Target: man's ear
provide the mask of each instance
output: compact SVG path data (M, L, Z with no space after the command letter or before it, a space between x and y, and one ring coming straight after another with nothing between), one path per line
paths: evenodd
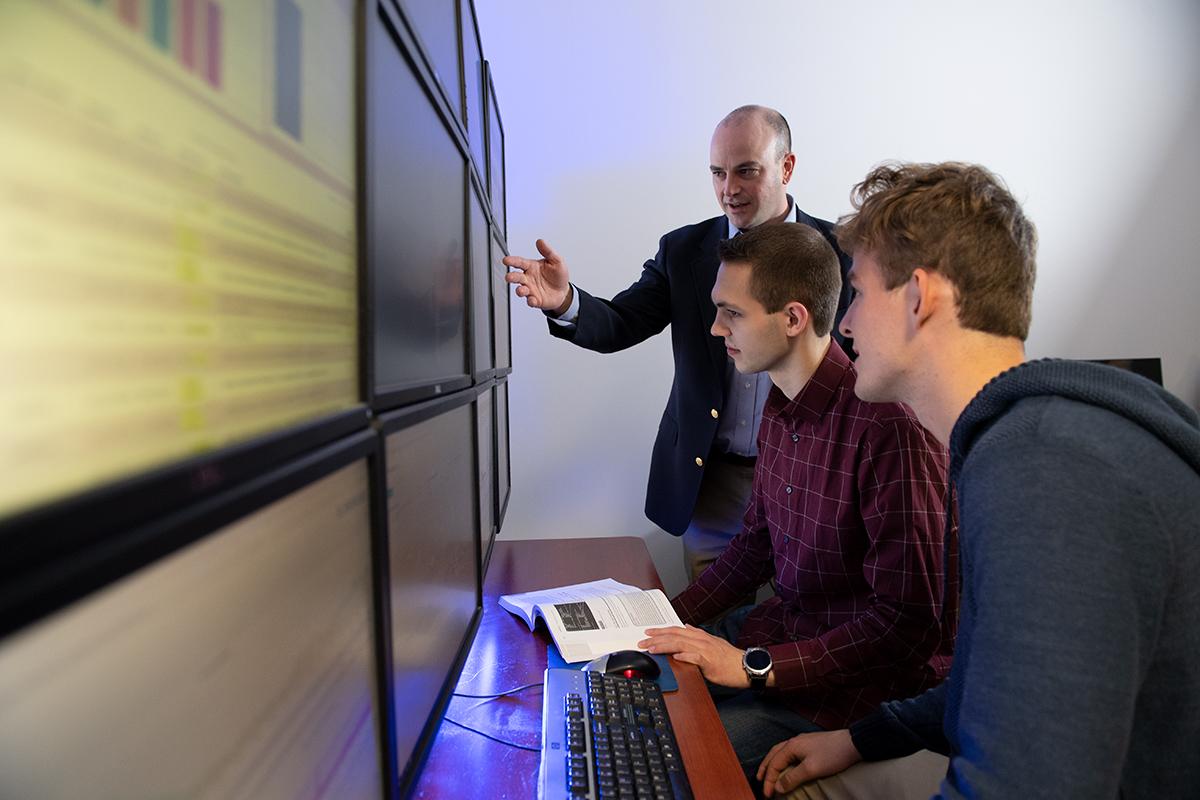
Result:
M911 325L914 330L926 324L937 313L944 310L948 307L952 309L954 301L953 288L941 273L917 267L913 272L906 288L906 304Z
M794 153L788 153L784 158L782 164L782 181L784 185L788 184L792 178L796 161L796 157Z
M789 336L798 336L811 326L811 317L807 308L801 302L793 301L785 305L783 312L785 316L785 334Z

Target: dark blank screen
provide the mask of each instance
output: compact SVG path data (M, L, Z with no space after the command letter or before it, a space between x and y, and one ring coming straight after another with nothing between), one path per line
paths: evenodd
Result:
M375 304L373 354L376 393L421 387L467 375L465 197L465 159L407 62L382 25L376 25L369 72L368 164L370 264Z
M504 278L508 268L501 262L505 254L500 242L496 242L492 249L492 285L493 323L494 333L493 338L495 353L495 368L502 369L511 367L510 316L510 287Z
M479 482L476 470L475 405L466 403L385 437L392 647L398 756L402 776L410 767L431 714L468 634L476 608Z
M474 350L474 371L478 373L490 370L494 367L493 354L493 325L491 316L492 290L490 279L491 266L489 246L491 239L490 227L478 195L471 191L471 245L472 319Z

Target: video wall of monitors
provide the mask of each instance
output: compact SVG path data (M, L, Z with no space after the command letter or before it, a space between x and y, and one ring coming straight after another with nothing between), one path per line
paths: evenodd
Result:
M10 1L0 13L0 299L0 356L6 382L0 405L0 698L0 796L209 796L393 798L410 794L479 620L487 558L504 517L509 491L508 375L512 371L508 288L499 260L506 253L503 136L493 77L487 69L472 0L271 0L130 3Z

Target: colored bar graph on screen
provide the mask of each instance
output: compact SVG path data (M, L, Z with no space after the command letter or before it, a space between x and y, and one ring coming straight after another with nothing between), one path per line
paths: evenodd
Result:
M151 41L162 50L169 52L171 48L171 5L170 0L152 0L150 7L150 22L149 33Z
M118 0L117 8L117 12L120 19L131 28L137 29L139 24L138 16L139 6L138 0Z
M181 0L179 7L179 45L178 56L181 64L189 71L194 71L196 63L196 0Z
M301 10L293 0L275 0L275 91L274 116L275 124L297 140L301 139L301 72L302 56L301 49L302 25Z
M206 15L205 79L215 88L221 88L222 70L222 9L216 2L209 0L205 3Z

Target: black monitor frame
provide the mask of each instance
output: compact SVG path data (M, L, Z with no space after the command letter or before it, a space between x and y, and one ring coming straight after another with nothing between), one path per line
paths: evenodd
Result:
M382 596L377 554L382 536L379 521L382 493L378 485L380 455L378 438L369 428L276 465L189 505L80 548L70 554L60 554L54 564L6 562L6 567L16 567L18 579L0 582L0 637L6 637L73 603L224 529L225 527L357 461L366 459L371 482L370 490L371 552L373 561L372 622L376 695L379 711L377 742L382 749L380 762L387 793L395 782L395 747L389 746L391 702L390 686L378 660L382 652Z
M507 240L507 219L506 192L507 180L505 166L504 128L499 110L490 62L484 60L487 99L486 103L487 127L485 140L488 157L488 183L493 221L502 239ZM495 166L492 162L492 151L493 121L499 134L499 146L500 164ZM498 170L500 186L496 187L493 178L494 168Z
M359 405L345 411L300 424L80 492L18 514L0 522L0 616L0 636L80 596L81 591L47 591L47 582L56 583L54 575L62 561L86 552L106 553L120 548L116 541L151 520L170 518L181 507L239 488L284 461L368 427L369 417L365 406ZM84 582L93 589L93 581Z
M497 379L501 379L512 373L512 291L507 281L502 279L497 283L492 283L493 288L491 310L493 357L493 374ZM492 265L502 266L501 259L509 254L506 244L502 238L494 236L491 243L492 253ZM504 325L497 331L497 323L500 315L499 308L501 303L505 304ZM500 365L502 352L506 362L505 366Z
M467 117L465 121L466 137L473 167L476 173L476 179L485 190L482 194L486 197L486 180L480 171L487 165L487 112L486 65L473 0L460 0L460 56L462 60L462 90L464 107L467 111ZM472 66L467 63L468 42L473 44L480 57L479 74L479 97L472 98L468 93L467 70ZM481 151L476 152L472 140L472 131L477 132L479 144Z
M483 407L477 405L476 443L481 511L485 502L490 518L489 524L485 525L482 516L479 521L481 593L494 544L499 531L497 477L496 397L495 392L496 382L492 380L477 387L477 404L486 398L488 402L487 419L490 429L490 435L484 436L478 421L485 417Z
M374 20L364 15L363 48L363 93L368 99L371 89L369 73L373 47L384 46L381 39L387 39L410 69L415 80L427 98L463 161L463 205L461 212L464 245L463 298L470 298L469 269L469 232L467 226L470 198L470 165L469 151L460 126L413 35L411 24L397 6L395 0L372 0ZM364 220L362 238L366 243L366 266L362 283L366 300L364 308L364 395L373 410L384 411L461 390L472 384L469 341L466 348L466 362L462 373L415 381L410 385L387 388L379 387L375 366L375 345L374 338L378 309L375 302L376 272L372 265L376 263L370 220L386 216L371 191L370 180L371 173L369 123L364 112L363 133L363 181L361 187ZM464 320L470 315L469 305L464 301ZM363 105L370 106L369 98Z
M468 202L472 210L468 217L468 259L470 263L470 305L471 309L469 330L471 342L471 365L474 383L478 384L494 378L497 372L496 365L492 271L493 267L492 252L495 246L492 227L488 215L488 207L482 195L472 181ZM483 231L476 230L476 217L474 207L476 203L483 216ZM482 256L474 251L480 232L483 237L485 251ZM487 341L485 346L480 339Z
M380 658L384 661L382 675L388 688L389 743L398 772L397 788L401 797L407 797L416 786L438 729L474 640L482 615L482 580L480 542L479 536L475 536L476 608L462 641L413 751L413 758L406 769L399 765L394 721L390 715L394 713L393 674L390 597L390 577L388 539L389 534L386 503L386 477L384 440L388 436L457 408L474 403L484 386L476 386L460 392L380 415L376 421L380 454L380 488L382 523L379 528L382 550L376 553L380 584L379 600L381 625ZM473 414L473 440L478 440L478 424ZM479 475L479 466L476 460L475 475ZM474 456L478 460L478 447Z
M424 68L430 79L430 85L439 98L440 103L444 104L457 124L462 127L461 112L464 93L463 59L462 52L462 20L459 12L457 0L449 0L455 7L455 20L454 43L457 50L455 60L457 68L457 75L446 77L457 82L448 85L443 82L433 55L433 48L427 43L429 37L423 34L413 18L412 12L407 9L407 0L387 0L393 14L403 19L413 47L412 52L418 54ZM382 5L386 0L367 0L370 2L378 2Z
M494 424L493 423L494 450L496 457L495 475L496 493L496 514L495 525L497 532L502 528L511 493L511 435L510 418L508 412L509 405L508 384L507 379L498 379L495 385L493 404ZM502 460L505 467L504 474L508 479L501 485L501 473L499 469ZM500 434L502 424L505 432L504 443L509 446L501 447ZM501 408L500 397L502 393L504 398L504 416L501 420Z

